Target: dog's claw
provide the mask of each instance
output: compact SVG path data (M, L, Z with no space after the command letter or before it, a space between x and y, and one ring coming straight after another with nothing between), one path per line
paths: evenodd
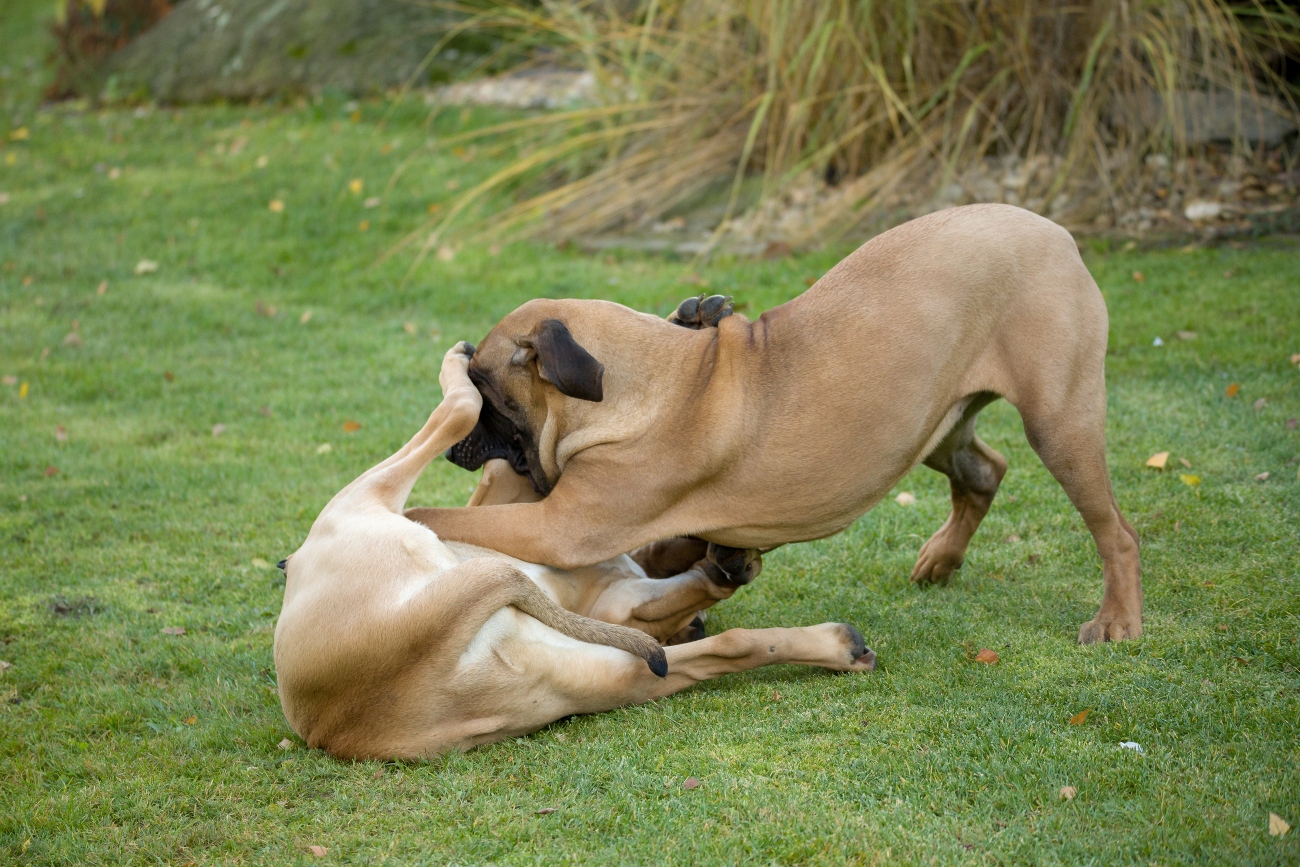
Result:
M668 321L681 326L697 330L709 327L716 327L722 319L734 313L734 305L730 296L717 295L707 296L703 294L685 299L673 314L669 316Z

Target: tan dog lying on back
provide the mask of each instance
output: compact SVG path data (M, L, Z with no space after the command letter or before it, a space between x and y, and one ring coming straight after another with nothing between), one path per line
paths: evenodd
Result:
M606 710L671 694L699 681L767 664L800 663L844 671L871 671L876 659L853 627L835 622L807 628L738 630L665 649L659 643L683 629L698 612L733 594L735 586L711 578L708 566L683 565L681 574L654 580L626 555L568 573L504 557L490 550L441 541L431 530L402 517L402 507L426 464L474 429L482 399L466 374L473 349L463 342L446 354L440 376L444 399L418 434L396 454L366 472L328 502L302 546L286 560L285 599L275 632L274 654L282 706L288 721L307 744L343 758L423 758L531 732L567 715ZM536 498L531 487L501 462L492 463L470 502L472 506Z
M738 315L722 318L717 327L692 331L606 301L558 300L531 301L504 318L481 343L469 373L487 400L479 427L449 455L463 466L475 466L486 456L503 456L546 497L540 501L473 509L414 509L407 513L447 538L484 545L521 559L563 568L579 568L660 539L689 535L735 549L759 549L836 534L864 513L919 462L949 476L953 508L950 518L921 549L912 577L917 582L944 581L958 568L1006 470L1006 460L975 435L976 414L1000 396L1018 408L1030 443L1080 511L1102 558L1104 589L1100 611L1078 631L1081 643L1132 638L1142 633L1142 601L1137 534L1120 513L1106 468L1104 360L1108 327L1105 303L1067 231L1027 211L1003 205L978 205L934 213L876 237L838 264L807 292L751 322Z

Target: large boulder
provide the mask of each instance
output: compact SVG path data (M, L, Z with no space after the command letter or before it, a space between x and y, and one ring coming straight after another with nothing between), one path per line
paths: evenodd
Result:
M105 88L118 95L146 95L163 102L189 102L215 99L248 100L288 92L315 92L328 87L353 94L364 94L402 85L418 72L420 84L447 78L448 66L468 53L481 53L492 48L481 35L464 34L442 52L433 65L420 70L428 55L445 33L452 19L448 12L408 0L184 0L159 24L110 58L104 71Z

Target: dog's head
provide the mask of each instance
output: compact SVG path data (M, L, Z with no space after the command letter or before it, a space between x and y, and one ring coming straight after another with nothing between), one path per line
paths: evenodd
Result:
M544 462L539 441L558 400L602 402L604 366L576 340L563 316L563 305L559 302L530 302L503 319L485 338L475 352L469 368L469 376L484 398L477 426L462 440L445 453L450 461L466 469L476 469L492 458L505 458L516 472L528 476L539 493L549 494L560 474L552 459Z

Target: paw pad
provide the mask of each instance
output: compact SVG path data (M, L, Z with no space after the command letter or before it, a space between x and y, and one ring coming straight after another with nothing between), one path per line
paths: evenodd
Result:
M714 295L710 296L701 295L685 299L667 320L681 326L697 330L709 327L716 327L721 320L735 311L731 296Z

